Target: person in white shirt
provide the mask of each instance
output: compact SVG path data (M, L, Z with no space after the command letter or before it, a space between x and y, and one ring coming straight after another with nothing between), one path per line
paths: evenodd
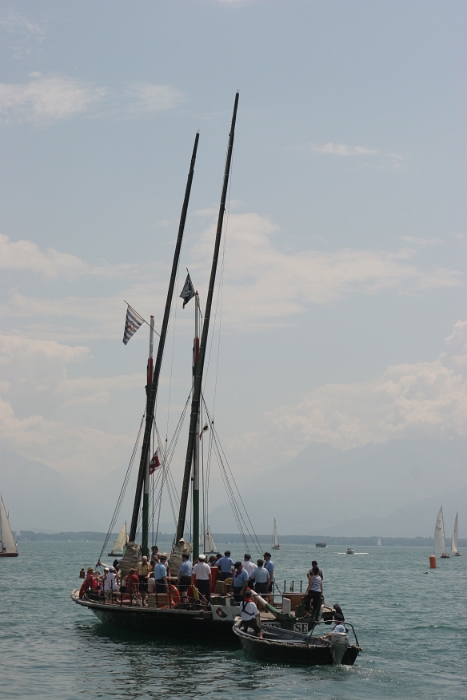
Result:
M252 572L257 568L253 562L251 562L251 555L246 553L244 556L243 567L243 568L247 573L250 580Z
M198 589L201 595L205 598L207 602L210 602L211 572L211 567L206 562L206 558L204 554L199 554L198 563L192 568L192 582ZM195 577L196 579L196 585L195 583Z
M262 632L256 618L258 617L259 613L257 606L252 600L252 593L250 590L246 590L244 596L244 600L240 603L241 629L246 633L250 627L254 631L256 636L262 638Z
M345 621L344 616L337 612L334 615L334 622L336 623L331 633L321 636L320 639L331 639L334 633L347 633L347 630L344 624Z

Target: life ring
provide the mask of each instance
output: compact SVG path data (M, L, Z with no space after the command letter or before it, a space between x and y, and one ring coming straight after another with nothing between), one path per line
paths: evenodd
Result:
M180 594L178 588L172 584L170 584L169 587L169 596L171 604L174 607L179 605L181 600Z

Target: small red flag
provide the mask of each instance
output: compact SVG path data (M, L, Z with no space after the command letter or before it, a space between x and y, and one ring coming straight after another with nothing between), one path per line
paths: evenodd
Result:
M159 456L159 449L157 449L153 456L149 465L149 474L153 474L155 471L157 467L161 466L161 462Z

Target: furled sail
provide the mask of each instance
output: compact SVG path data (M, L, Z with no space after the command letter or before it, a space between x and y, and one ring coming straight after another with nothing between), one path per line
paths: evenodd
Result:
M16 554L18 550L13 535L8 518L8 516L2 499L0 496L0 553L7 554Z
M113 545L109 556L119 556L123 555L123 553L128 541L127 531L126 526L126 521L122 528Z
M451 543L451 551L455 554L459 553L458 552L458 513L456 513L456 515L453 533Z
M204 551L207 552L217 552L217 550L210 528L209 524L208 526L204 537Z
M441 507L438 514L435 528L434 537L434 551L435 555L440 555L445 553L445 535L443 514L442 507Z

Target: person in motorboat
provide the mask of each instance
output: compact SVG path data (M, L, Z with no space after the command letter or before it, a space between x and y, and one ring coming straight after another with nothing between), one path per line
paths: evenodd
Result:
M342 633L346 634L347 630L344 624L345 620L344 616L340 613L336 611L334 614L334 618L333 621L335 624L333 631L325 635L320 636L319 639L326 640L331 639L334 633Z
M320 603L322 595L322 579L320 575L318 566L313 566L311 570L311 575L309 578L309 582L304 600L306 615L304 616L310 616L310 607L312 604L312 613L315 613L316 609Z
M254 588L256 593L263 594L267 594L268 590L269 578L269 573L264 566L264 561L261 559L257 559L257 566L251 574L251 578L254 582Z
M211 599L210 591L211 583L211 569L206 562L206 557L204 554L200 554L198 558L198 563L193 566L192 573L192 582L197 588L202 597L209 603ZM194 583L196 578L196 584Z
M248 580L248 574L243 567L242 562L239 561L235 563L234 568L235 568L233 576L233 592L235 601L240 602L243 600L244 593L247 586Z
M230 557L231 551L225 551L224 556L218 560L217 565L219 569L218 580L224 581L232 576L232 572L234 567L234 562Z
M186 603L188 599L187 593L188 589L191 583L192 569L192 564L189 558L189 553L182 553L182 562L179 568L178 573L177 584L182 598Z
M156 582L156 593L167 593L168 580L167 576L168 576L166 567L167 555L164 553L159 556L159 563L155 565L154 571L154 575Z
M262 638L262 631L256 619L259 617L259 612L257 606L252 600L252 593L248 588L244 595L244 600L242 601L240 606L241 628L246 633L250 627L254 632L257 637Z
M268 589L268 593L270 593L270 598L269 602L273 602L273 598L274 576L274 563L271 558L271 554L269 552L265 552L263 556L264 556L264 565L267 570L269 574Z

